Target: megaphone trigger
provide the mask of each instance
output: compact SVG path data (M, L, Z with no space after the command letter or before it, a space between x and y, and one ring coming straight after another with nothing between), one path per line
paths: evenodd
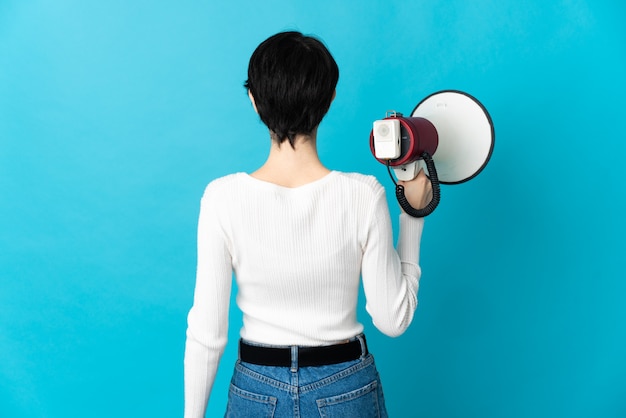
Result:
M403 181L409 181L415 178L418 174L420 169L418 160L410 163L404 164L393 168L396 178Z

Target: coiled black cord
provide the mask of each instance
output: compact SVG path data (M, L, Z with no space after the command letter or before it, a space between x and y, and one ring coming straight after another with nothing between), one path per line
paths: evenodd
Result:
M396 197L402 209L409 215L417 218L424 217L432 213L438 205L440 201L440 185L434 163L429 153L424 152L421 157L423 158L427 167L432 188L432 199L423 209L416 209L411 206L406 197L404 191L404 187L396 182L390 168L389 161L387 163L387 168L390 176L396 187Z

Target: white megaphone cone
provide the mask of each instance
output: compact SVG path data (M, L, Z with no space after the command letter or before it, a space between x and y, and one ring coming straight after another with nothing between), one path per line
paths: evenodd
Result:
M411 207L406 200L402 186L396 184L396 194L400 204L407 214L417 217L426 216L434 211L439 202L439 184L458 184L472 179L482 171L492 155L495 138L493 123L486 109L478 100L466 93L452 90L447 90L432 94L418 104L409 118L395 112L388 113L386 119L375 121L370 137L370 147L376 159L394 170L396 177L401 180L412 180L422 167L430 178L433 186L433 199L426 208L418 210Z

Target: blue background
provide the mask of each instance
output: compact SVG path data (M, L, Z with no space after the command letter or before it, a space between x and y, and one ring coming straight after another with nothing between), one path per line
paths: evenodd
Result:
M386 171L369 153L368 138L371 123L392 109L409 113L424 96L442 89L461 89L479 98L493 116L497 147L488 168L472 182L443 188L442 205L427 220L422 249L423 271L419 306L413 326L400 339L381 336L359 308L383 378L391 417L625 417L626 409L626 286L623 273L626 195L622 179L625 153L624 115L626 90L626 5L618 0L361 1L157 1L1 0L0 5L0 417L173 417L182 415L182 364L187 311L191 305L195 270L195 233L200 195L209 180L234 171L252 171L264 161L269 139L242 87L250 54L259 42L279 30L296 29L323 38L342 70L336 99L319 132L321 158L330 168L373 174L391 188ZM234 311L230 339L207 416L222 416L240 319ZM399 210L389 197L394 219Z

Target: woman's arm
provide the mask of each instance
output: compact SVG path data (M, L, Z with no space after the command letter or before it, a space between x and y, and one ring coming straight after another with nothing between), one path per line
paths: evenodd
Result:
M369 225L368 236L363 255L362 268L362 274L364 289L367 301L366 309L371 316L376 327L385 334L391 336L401 335L411 323L417 304L417 295L421 273L419 265L419 252L421 236L424 222L422 218L413 218L403 213L400 216L400 229L397 250L393 247L393 233L386 199L383 187L378 195L374 204L372 215Z
M218 201L214 198L210 184L202 198L198 225L197 260L196 282L193 305L189 313L184 363L185 418L204 418L207 405L219 362L227 341L229 304L232 282L232 269L231 258L224 232L219 223Z

